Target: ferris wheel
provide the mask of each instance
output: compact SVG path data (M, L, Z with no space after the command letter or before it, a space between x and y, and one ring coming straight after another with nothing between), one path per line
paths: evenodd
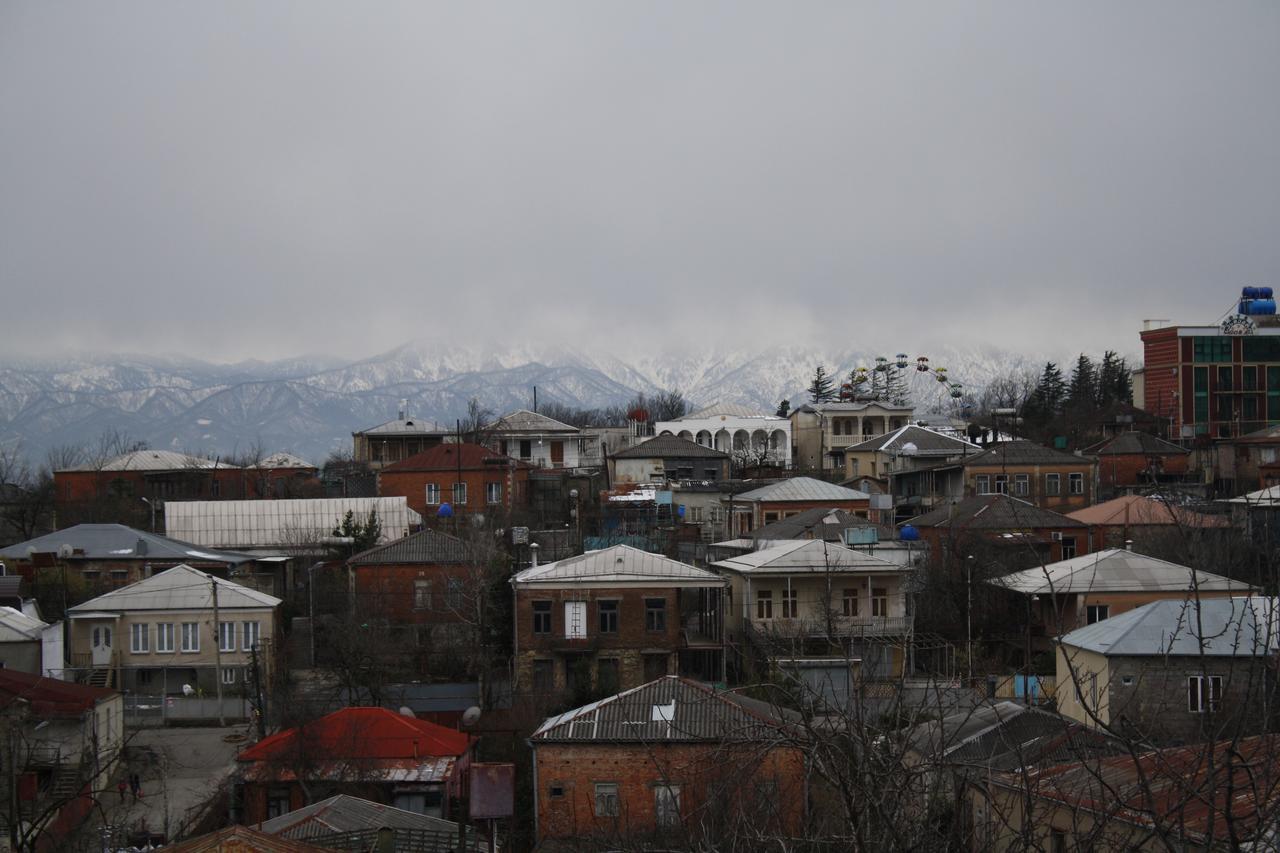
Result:
M962 399L966 392L963 384L951 378L945 366L931 366L929 356L919 355L913 359L906 353L899 353L892 360L884 356L877 356L870 367L862 365L855 367L839 389L839 399L843 401L869 400L905 401L914 396L929 396L914 393L922 386L927 386L932 381L942 386L942 394L956 400Z

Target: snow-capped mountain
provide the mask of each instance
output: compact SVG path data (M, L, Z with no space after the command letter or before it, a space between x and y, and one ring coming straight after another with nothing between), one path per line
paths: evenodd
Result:
M154 447L228 454L260 444L269 451L287 450L320 462L332 450L350 447L350 432L393 418L403 398L412 413L446 423L463 416L472 397L498 413L531 406L534 386L540 399L588 409L624 403L637 393L676 388L695 404L737 403L772 412L783 398L800 401L818 363L837 380L858 364L871 366L878 351L790 346L762 348L662 350L635 346L620 352L553 346L461 347L429 341L408 343L376 356L344 364L322 356L220 365L176 357L128 356L73 356L54 362L17 362L0 366L0 447L19 447L34 460L58 445L88 446L106 430L117 430ZM928 354L930 367L947 367L950 378L976 394L993 375L1026 366L1028 360L993 347L962 349L941 346ZM916 407L925 411L948 399L946 388L928 374L911 371L911 389Z

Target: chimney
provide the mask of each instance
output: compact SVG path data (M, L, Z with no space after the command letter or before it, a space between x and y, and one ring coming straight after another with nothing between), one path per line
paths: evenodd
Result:
M536 568L538 565L538 556L539 546L536 542L529 545L531 557L531 567Z
M399 401L398 420L405 420L407 411L407 398L403 398Z

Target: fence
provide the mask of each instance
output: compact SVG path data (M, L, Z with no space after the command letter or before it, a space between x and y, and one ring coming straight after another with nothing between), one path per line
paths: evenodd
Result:
M225 719L241 721L249 719L252 710L245 697L224 697L221 701L221 714L217 697L192 696L151 696L125 695L125 724L135 727L155 727L175 723L217 720L220 716Z

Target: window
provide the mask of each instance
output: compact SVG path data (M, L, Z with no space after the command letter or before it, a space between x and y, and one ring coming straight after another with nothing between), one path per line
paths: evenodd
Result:
M1016 474L1014 477L1014 490L1013 495L1021 497L1026 497L1029 493L1029 475L1025 474Z
M652 632L666 632L666 599L660 598L645 598L646 630Z
M842 592L842 615L846 617L854 617L858 616L858 588L845 588Z
M658 785L655 789L655 813L657 827L666 828L677 826L680 821L680 786L672 785Z
M586 637L586 601L581 601L565 602L565 637L569 639L580 639Z
M439 484L433 483L429 483L425 485L426 505L436 505L440 504L440 488Z
M978 495L990 494L990 479L988 475L977 475L976 480L976 491Z
M260 623L257 621L246 621L242 623L242 633L243 651L249 651L258 648L260 640Z
M1092 624L1109 618L1109 605L1088 605L1086 608L1086 624Z
M765 512L763 515L763 519L766 524L778 521L780 516L778 512Z
M267 800L267 817L270 818L278 817L287 813L290 809L290 792L288 787L273 787L268 789Z
M620 812L618 789L618 784L611 782L595 783L595 812L597 817L618 817Z
M768 590L759 590L757 593L757 619L772 619L772 603L772 591Z
M1051 829L1049 853L1067 853L1067 841L1065 831L1057 829Z
M1071 495L1080 495L1084 494L1084 477L1083 473L1069 473L1069 490Z
M533 688L536 693L550 693L554 688L554 661L548 660L535 660L533 664Z
M618 629L618 622L619 602L615 600L600 600L598 604L599 630L602 633L617 633Z
M793 619L797 618L798 613L797 590L793 588L788 588L783 591L782 602L782 618Z
M1258 378L1259 375L1257 366L1250 365L1242 367L1242 373L1241 390L1248 391L1262 390Z
M1217 390L1221 392L1228 392L1233 390L1233 372L1230 366L1218 367L1217 384Z
M448 610L455 612L462 610L464 602L463 599L463 580L460 578L448 578L446 582L446 606Z
M157 652L163 652L172 653L174 650L174 623L160 623L156 625L156 648Z
M1242 338L1243 358L1249 361L1280 362L1280 338L1269 336L1265 337L1253 336Z
M531 458L532 454L532 440L519 440L519 458L523 460L527 460Z
M236 683L236 673L234 668L224 667L221 671L221 682L225 685L232 685Z
M1061 477L1059 473L1049 473L1045 475L1045 494L1049 496L1057 496L1061 494Z
M532 601L533 623L533 634L550 634L552 631L552 602L548 601Z
M549 796L554 799L559 799L564 797L565 789L563 784L556 783L549 786Z
M1193 713L1216 712L1220 707L1222 687L1222 676L1190 676L1187 681L1188 701L1188 710Z
M236 647L235 640L236 631L234 622L219 622L219 650L222 652L234 652Z
M490 505L500 504L502 500L502 487L500 483L486 483L486 503Z
M887 588L873 588L871 601L872 609L872 616L879 617L886 617L888 608L887 605Z
M994 476L994 482L995 486L994 490L996 494L1008 494L1008 475L1000 474Z
M150 652L150 626L146 624L131 624L131 651L135 654L141 654Z
M1063 537L1061 541L1061 559L1065 560L1074 558L1077 553L1077 541L1075 537Z
M1216 336L1212 337L1206 336L1198 336L1193 339L1193 361L1201 363L1228 362L1232 360L1231 348L1232 350L1231 338Z
M193 622L186 622L181 624L181 652L198 652L200 648L199 627L199 623Z
M467 502L467 483L455 483L452 488L453 498L454 505L465 505Z
M418 579L414 581L414 609L421 610L429 610L431 607L431 581L428 579Z
M154 671L150 669L138 669L136 672L136 682L138 686L148 686L152 684Z

